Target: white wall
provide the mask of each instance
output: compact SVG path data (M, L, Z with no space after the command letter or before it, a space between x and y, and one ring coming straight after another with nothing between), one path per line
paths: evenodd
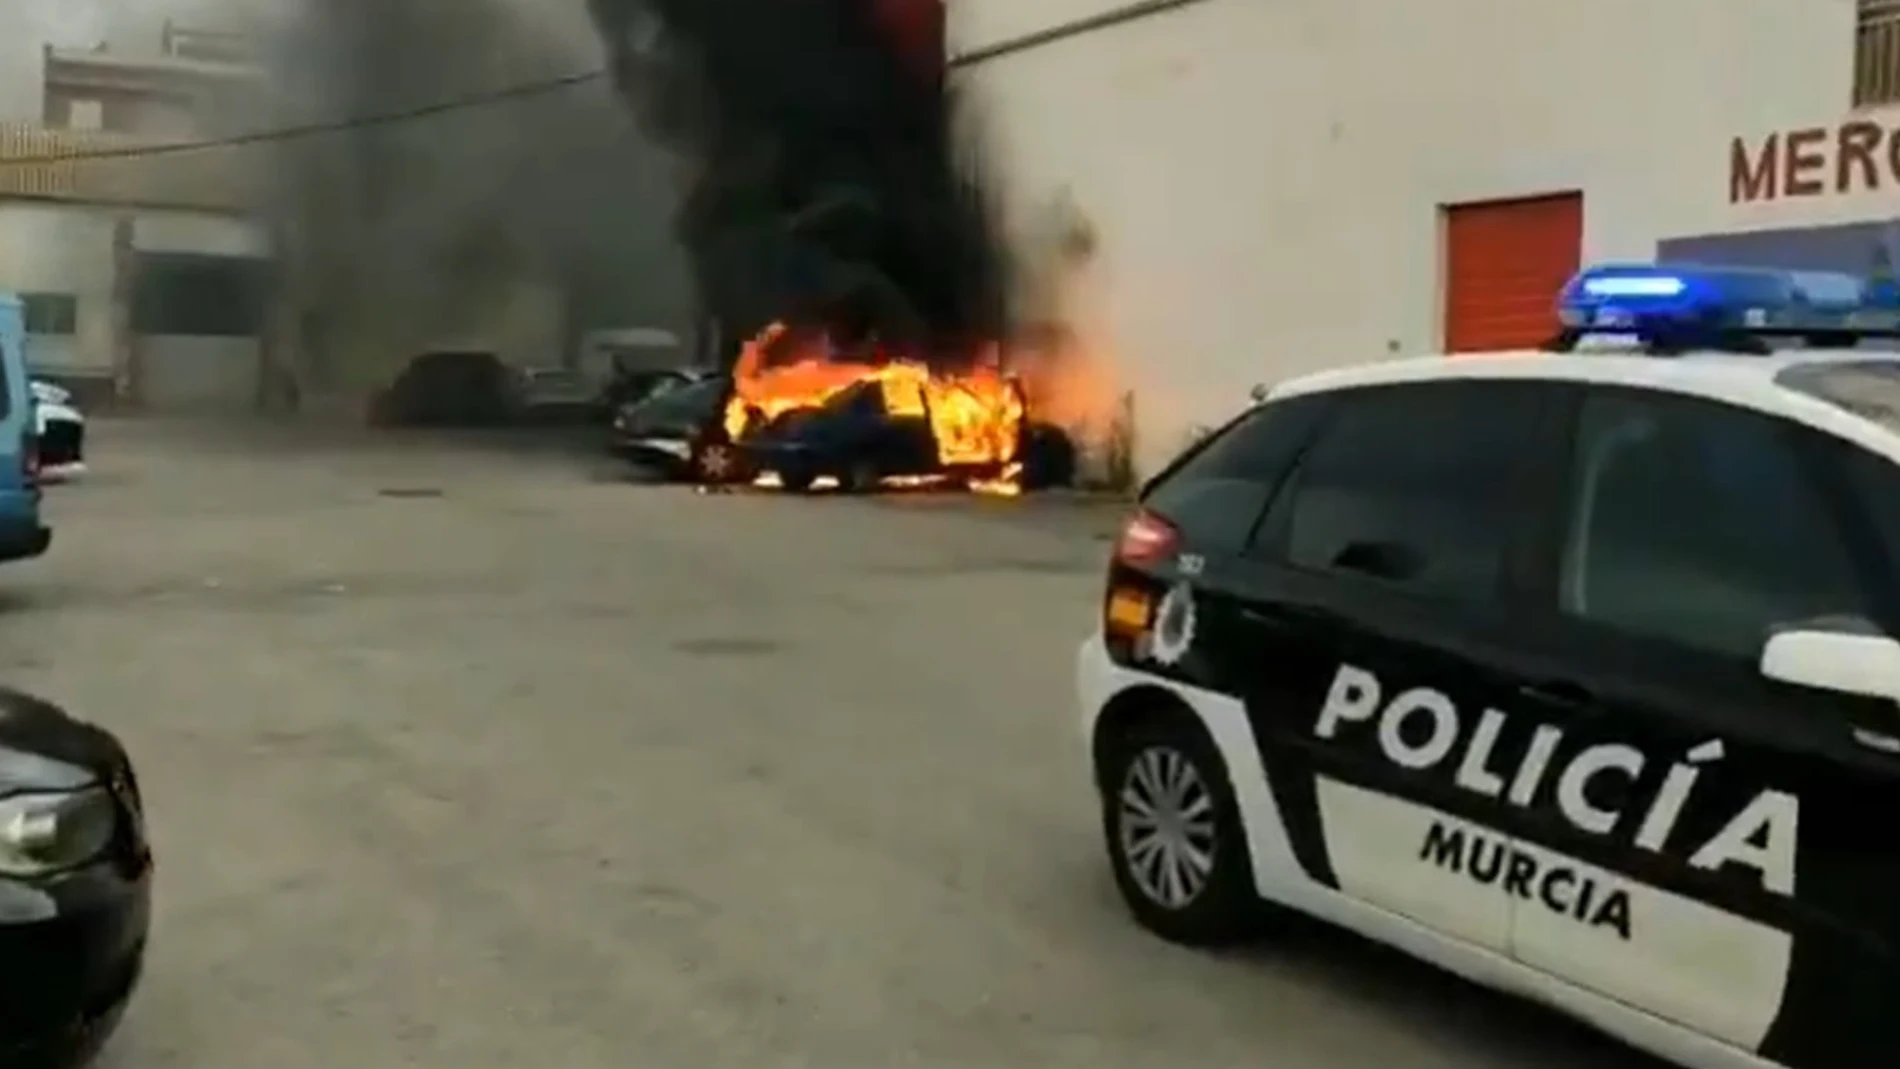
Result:
M232 412L254 408L262 357L260 337L208 337L164 335L135 338L142 374L143 402L154 410ZM170 211L138 213L133 222L133 245L139 252L178 253L260 258L270 255L268 237L262 227L241 219L210 213Z
M0 201L0 289L15 292L67 293L77 297L77 332L71 339L29 336L27 354L30 365L68 371L110 373L111 343L109 311L112 271L112 217L89 208L28 201Z
M266 230L256 224L239 218L212 213L181 211L148 212L137 213L134 222L134 246L143 252L180 253L263 258L271 254Z
M1737 209L1728 204L1729 139L1739 134L1841 121L1849 99L1853 4L1801 0L1206 0L1196 4L976 65L960 76L974 92L1019 216L1065 189L1097 230L1106 325L1125 383L1137 389L1141 460L1148 468L1178 445L1187 428L1230 415L1253 384L1316 368L1440 345L1440 204L1582 188L1586 195L1585 258L1653 256L1656 238L1812 217L1815 203ZM952 54L984 47L1073 16L1128 5L1107 0L950 0Z
M69 340L29 337L28 358L35 366L72 373L106 375L112 370L111 309L114 223L126 213L133 219L134 247L148 252L193 252L211 255L265 256L269 250L265 234L255 225L226 216L182 211L121 211L94 206L0 199L0 290L74 294L78 301L77 334ZM141 338L148 402L155 407L242 407L251 404L257 372L258 345L256 338Z

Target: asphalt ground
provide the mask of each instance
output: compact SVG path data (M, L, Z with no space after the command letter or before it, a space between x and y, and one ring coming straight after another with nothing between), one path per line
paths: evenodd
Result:
M1090 624L1115 507L1076 498L1025 501L800 499L632 484L598 461L516 440L451 440L153 423L103 423L93 432L93 477L50 493L58 540L47 559L0 572L0 656L10 681L49 694L120 732L142 768L157 842L159 898L150 971L106 1066L133 1069L456 1067L1236 1067L1282 1069L1619 1069L1648 1064L1587 1033L1336 933L1298 925L1253 949L1216 956L1169 947L1135 929L1114 898L1102 859L1070 682L1073 647Z

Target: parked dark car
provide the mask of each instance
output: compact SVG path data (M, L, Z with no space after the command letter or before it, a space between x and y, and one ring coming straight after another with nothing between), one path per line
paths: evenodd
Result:
M72 390L35 377L29 384L35 403L36 429L40 479L44 482L61 482L85 472L85 443L87 428L85 418L76 405Z
M89 1061L114 1030L140 979L150 919L151 861L138 782L122 745L106 730L78 720L50 702L0 686L0 959L8 966L0 975L0 1066L72 1066Z
M609 450L622 458L657 468L669 476L705 482L741 481L748 474L741 466L742 454L727 441L721 421L731 385L730 375L680 372L680 379L656 383L644 399L621 405L614 418Z
M610 421L627 407L669 390L696 382L708 377L709 373L701 369L681 367L656 368L636 368L617 363L600 391L596 403L603 421Z
M598 409L600 390L583 372L569 368L531 368L515 373L513 408L515 422L534 425L585 425L593 421Z
M416 356L375 401L371 420L380 426L491 427L506 424L514 418L520 383L514 372L493 353L478 351L435 351Z

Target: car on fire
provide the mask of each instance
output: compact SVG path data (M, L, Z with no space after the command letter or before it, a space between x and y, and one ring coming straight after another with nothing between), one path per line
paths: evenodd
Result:
M608 448L616 455L678 478L709 484L740 483L771 475L786 489L803 491L829 484L848 491L869 491L899 480L986 483L1012 474L1026 490L1066 485L1074 479L1077 461L1074 443L1063 429L1023 417L1014 454L965 465L943 463L925 399L919 398L912 412L891 410L889 383L877 379L852 380L771 413L737 399L733 373L679 368L654 385L644 398L618 407Z
M924 479L983 484L1006 478L1016 458L1013 453L971 464L944 463L928 411L911 414L891 411L884 384L868 380L843 388L815 406L793 408L764 421L740 438L748 468L775 475L787 490L806 491L823 481L848 492L870 492L893 480Z
M1202 946L1253 937L1278 908L1333 922L1477 981L1558 1008L1657 1056L1694 1069L1900 1066L1891 992L1900 984L1900 837L1886 817L1900 808L1900 352L1900 304L1851 276L1692 266L1610 265L1586 269L1562 291L1562 330L1542 352L1383 362L1285 382L1150 481L1112 552L1098 628L1078 652L1077 679L1109 867L1133 918L1165 939Z
M52 702L0 686L0 940L7 968L0 984L0 1066L76 1066L91 1060L113 1033L138 984L142 972L150 918L152 863L139 784L123 746L105 729L78 720Z

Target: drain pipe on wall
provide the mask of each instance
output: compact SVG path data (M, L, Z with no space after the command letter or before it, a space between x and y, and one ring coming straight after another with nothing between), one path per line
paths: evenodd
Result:
M1060 42L1142 19L1209 2L1209 0L1137 0L1106 12L1060 24L990 44L950 57L946 64L953 70L962 69Z

